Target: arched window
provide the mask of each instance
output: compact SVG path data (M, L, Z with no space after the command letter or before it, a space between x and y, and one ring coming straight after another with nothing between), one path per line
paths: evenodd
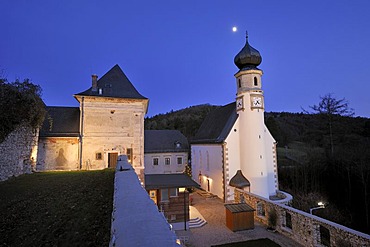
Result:
M257 77L254 77L254 86L258 86L258 81Z
M210 152L206 151L206 160L207 158L206 163L207 161L206 166L206 170L209 171L210 170L209 157L209 153Z

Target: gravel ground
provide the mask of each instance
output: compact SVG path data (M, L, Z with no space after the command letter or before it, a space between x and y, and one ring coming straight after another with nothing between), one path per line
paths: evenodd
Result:
M192 205L199 211L206 220L207 224L199 228L192 228L187 231L175 231L179 238L183 237L187 238L186 247L207 247L213 245L218 245L228 243L237 242L255 239L266 238L272 240L283 247L296 247L303 246L296 242L278 233L271 232L266 230L266 226L255 222L255 228L251 230L233 232L226 227L226 220L224 204L222 200L216 197L212 197L208 198L195 192L191 195L193 199Z

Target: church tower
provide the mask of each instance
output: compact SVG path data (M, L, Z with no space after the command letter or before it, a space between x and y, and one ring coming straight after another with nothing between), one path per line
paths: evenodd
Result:
M234 61L239 70L235 75L237 88L236 109L238 115L239 127L240 169L250 182L250 192L268 198L276 193L276 181L271 181L271 179L275 180L271 173L277 173L271 170L272 165L270 156L273 151L270 145L265 145L270 142L271 136L264 124L264 99L261 80L263 72L256 66L260 65L262 58L259 52L248 44L248 34L247 32L245 45L239 53L235 56Z

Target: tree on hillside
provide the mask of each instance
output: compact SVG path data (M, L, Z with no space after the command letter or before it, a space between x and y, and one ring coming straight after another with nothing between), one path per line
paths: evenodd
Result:
M24 123L34 128L39 127L43 121L45 113L45 106L41 98L41 87L32 83L29 79L24 79L23 82L17 80L14 82L8 82L5 78L0 78L0 142L12 131L19 125Z
M333 131L333 122L337 116L347 116L349 117L354 115L354 111L353 109L349 107L349 102L344 98L340 99L336 99L331 93L329 93L324 96L320 96L320 101L317 105L309 106L313 111L314 114L320 114L326 118L328 122L329 129L330 147L331 154L333 157L334 152ZM309 112L303 109L306 113L310 113Z

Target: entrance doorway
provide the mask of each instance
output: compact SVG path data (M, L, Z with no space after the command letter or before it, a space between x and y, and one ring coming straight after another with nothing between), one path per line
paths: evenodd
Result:
M116 168L118 157L118 153L109 153L108 156L108 168Z

